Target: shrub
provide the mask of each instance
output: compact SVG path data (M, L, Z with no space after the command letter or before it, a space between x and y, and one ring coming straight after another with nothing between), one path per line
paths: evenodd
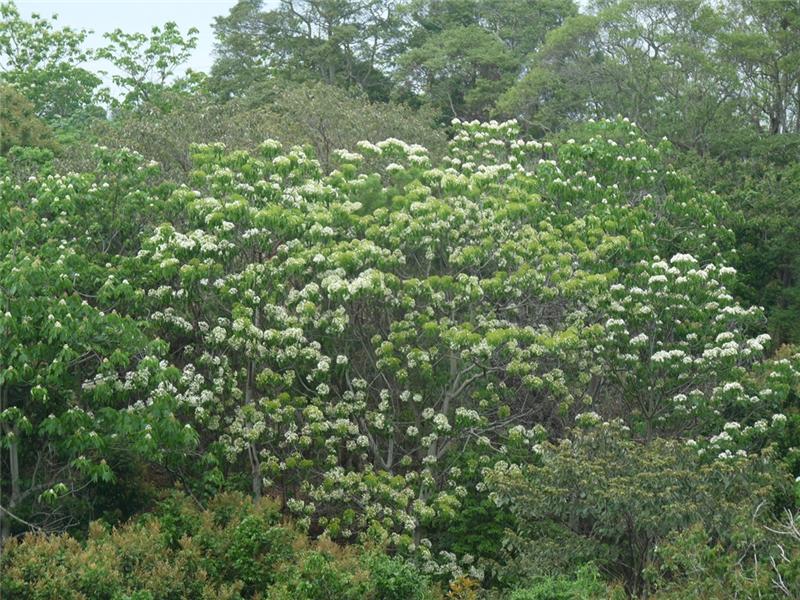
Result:
M409 563L385 555L374 549L368 552L359 547L343 548L325 539L313 544L287 523L279 524L276 503L265 499L256 504L240 494L221 494L203 511L183 495L167 499L154 512L113 530L98 522L92 524L87 540L82 543L68 535L50 536L34 533L10 542L1 557L0 596L23 600L90 599L107 600L229 599L258 598L306 600L365 600L425 600L432 597L428 580Z
M514 591L508 596L508 600L602 600L621 599L626 596L620 588L609 588L600 576L596 567L592 563L579 568L574 577L569 577L561 575L538 578L535 582Z
M381 553L375 552L366 556L363 564L370 570L375 600L424 600L429 597L428 592L428 581L413 565L398 557L391 557Z

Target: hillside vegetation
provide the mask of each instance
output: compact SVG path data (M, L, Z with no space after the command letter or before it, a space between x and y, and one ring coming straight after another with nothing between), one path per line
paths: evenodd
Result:
M791 34L800 28L800 9L793 3L602 2L583 13L567 1L283 2L274 10L243 0L216 22L217 58L211 74L176 75L197 41L171 22L146 34L109 32L105 49L85 49L86 34L0 4L0 54L5 53L0 163L0 421L2 432L0 593L9 598L143 600L167 598L555 600L577 598L792 598L800 595L800 450L800 354L797 350L797 205L800 61ZM115 96L81 63L92 56L117 66ZM773 64L761 42L776 52L781 110L755 71ZM739 95L719 92L734 81L753 84ZM679 74L689 87L665 94Z

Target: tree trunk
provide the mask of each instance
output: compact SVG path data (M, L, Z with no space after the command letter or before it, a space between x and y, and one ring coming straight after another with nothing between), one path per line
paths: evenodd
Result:
M11 489L10 495L8 499L2 498L2 502L0 502L5 510L0 511L0 552L4 546L5 542L10 537L10 527L11 515L19 502L20 494L19 461L19 455L18 432L16 427L10 427L4 424L3 429L4 433L11 436L13 441L9 442L9 474ZM0 386L0 413L6 409L7 403L8 390L7 386Z
M260 468L260 460L257 447L255 443L251 442L248 447L248 453L251 469L251 474L252 492L254 501L258 501L263 495L263 480ZM251 358L248 363L247 379L245 393L245 404L254 404L256 367L255 359ZM260 311L256 308L254 316L254 324L257 329L260 324Z

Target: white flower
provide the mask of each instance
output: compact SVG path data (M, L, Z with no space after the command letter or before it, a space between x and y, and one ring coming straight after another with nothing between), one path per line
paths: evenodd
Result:
M729 442L733 440L730 435L727 431L723 431L716 435L711 437L709 441L712 445L717 445L721 442Z
M653 354L651 358L652 362L658 363L662 363L671 360L682 359L687 355L681 350L676 349L668 351L660 350Z
M226 331L223 327L217 326L211 332L209 336L212 341L218 343L222 343L226 338Z
M591 411L576 415L575 420L579 425L584 426L588 426L595 425L602 422L602 418L597 412Z
M675 255L670 259L670 263L674 264L677 263L688 264L697 263L697 261L692 255L688 254L679 254L681 253Z
M437 413L433 419L434 424L437 430L441 432L447 432L452 429L449 423L447 416L441 413Z

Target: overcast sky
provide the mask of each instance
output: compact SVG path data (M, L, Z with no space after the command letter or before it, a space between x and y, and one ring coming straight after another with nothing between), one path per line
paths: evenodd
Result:
M16 4L24 18L35 12L47 17L58 13L57 24L70 26L74 28L91 29L94 33L89 40L89 45L95 47L103 45L102 33L119 28L127 32L147 32L155 25L161 25L169 21L175 21L184 33L191 27L196 27L200 32L197 46L187 66L194 70L209 72L213 59L214 36L211 27L215 16L227 14L237 0L17 0ZM275 5L277 0L270 0L265 5Z

